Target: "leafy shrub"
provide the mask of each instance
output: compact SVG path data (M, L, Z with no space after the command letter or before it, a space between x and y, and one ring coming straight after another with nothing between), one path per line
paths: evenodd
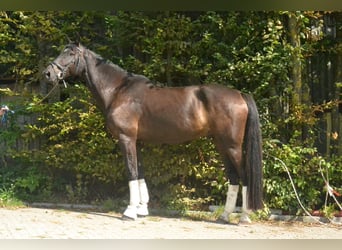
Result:
M82 202L113 199L118 200L127 200L128 188L124 164L118 145L106 132L102 116L93 103L89 93L85 87L76 85L62 91L63 100L45 104L41 97L28 94L26 89L38 83L40 71L61 49L68 37L80 39L84 45L104 56L110 55L109 59L130 71L148 76L152 81L163 82L171 86L179 86L215 82L253 93L256 98L261 116L264 145L265 200L267 207L278 208L291 212L300 211L282 162L288 167L304 205L312 209L324 204L324 186L318 169L319 164L328 172L333 186L339 187L342 182L342 157L321 158L311 143L301 145L302 140L294 141L289 140L304 127L309 127L305 137L315 138L311 129L317 121L313 117L310 108L291 103L293 87L290 79L292 46L288 41L287 18L286 12L111 12L0 12L0 27L2 52L0 56L0 70L4 79L11 79L22 89L16 93L0 89L0 95L17 95L13 107L17 111L6 128L0 131L0 171L1 185L4 195L11 194L27 200L33 199L59 201ZM202 207L209 203L224 204L228 181L219 156L210 140L200 139L191 143L177 146L160 146L144 145L143 154L147 182L154 205L183 209ZM322 43L315 44L322 49L315 50L302 33L303 61L308 54L323 53L328 48ZM298 13L308 19L308 26L302 28L301 32L309 32L313 21L320 20L316 13ZM32 121L23 124L15 121L20 116L32 117ZM329 53L336 55L339 51L328 43ZM318 81L320 76L314 77L310 80ZM309 79L303 76L303 84Z
M264 183L266 196L265 199L269 207L281 209L290 213L298 213L303 211L298 202L289 178L288 174L290 174L299 197L305 209L310 210L322 208L326 192L324 180L321 175L321 171L328 171L329 176L333 177L330 182L336 184L341 183L340 172L336 161L328 162L318 155L316 148L297 146L293 144L281 144L275 140L270 140L265 142L264 169L264 173L265 179Z
M121 153L117 143L106 133L103 118L93 103L90 94L83 85L76 85L64 90L69 97L62 102L42 103L41 98L33 97L20 104L22 108L21 114L35 114L37 121L33 124L28 124L22 129L14 122L1 136L13 144L20 138L27 143L37 140L41 143L39 150L23 148L16 152L9 146L3 153L10 162L9 166L0 168L3 190L11 190L24 200L59 200L73 202L93 202L112 198L127 200L128 191L126 173ZM146 179L151 193L151 203L155 206L184 210L204 207L209 204L224 204L228 181L220 158L211 140L202 138L187 144L154 146L155 145L144 145L142 150ZM264 141L264 176L265 200L267 207L280 209L293 213L301 212L283 163L286 165L292 177L301 201L309 209L321 208L324 203L325 192L319 166L329 172L331 185L336 186L341 182L341 169L337 167L341 162L341 158L332 158L330 163L319 156L315 148L301 146L294 140L286 144L267 138ZM264 130L275 130L271 122L264 119Z

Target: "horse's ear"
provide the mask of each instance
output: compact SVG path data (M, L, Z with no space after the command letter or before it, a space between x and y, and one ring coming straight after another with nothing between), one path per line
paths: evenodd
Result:
M72 42L68 35L66 35L66 39L67 38L69 44L72 43Z
M72 43L76 45L76 47L80 47L81 45L80 41L78 39L76 40Z
M77 45L78 48L81 44L80 43L80 36L78 32L76 32L75 36L76 38L74 44Z

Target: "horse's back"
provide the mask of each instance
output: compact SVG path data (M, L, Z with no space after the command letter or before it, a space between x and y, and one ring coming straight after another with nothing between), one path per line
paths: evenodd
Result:
M141 108L142 110L139 122L139 130L138 137L142 140L160 143L179 143L192 140L201 136L207 135L209 129L206 108L203 102L199 100L196 94L199 89L199 86L190 86L186 87L178 87L170 88L166 87L162 88L156 87L147 89L143 95L143 100L141 104Z
M151 85L147 78L139 76L134 76L128 78L119 91L112 106L109 119L109 126L114 126L111 131L125 131L133 136L136 132L136 138L143 141L157 143L166 143L173 144L192 140L202 136L219 136L222 134L231 134L232 130L238 130L246 120L247 114L247 106L239 91L220 85L198 85L182 87L158 87Z
M141 117L139 122L138 137L143 140L160 142L165 143L178 143L191 140L203 136L212 136L221 133L225 133L232 125L237 126L246 121L247 108L243 99L239 91L218 85L201 85L199 86L192 86L172 88L146 88L141 106L142 110Z

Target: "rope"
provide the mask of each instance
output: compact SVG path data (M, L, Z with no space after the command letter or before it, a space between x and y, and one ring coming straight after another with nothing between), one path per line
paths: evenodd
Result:
M9 109L8 108L8 107L4 105L1 107L7 107L7 109L1 117L0 125L5 126L7 122L8 117L8 113L12 113L13 115L14 111ZM37 103L39 104L41 103L51 95L51 94L59 85L57 82L48 93L49 94L47 94ZM63 78L63 83L65 88L67 88L67 84Z
M291 183L293 189L297 200L299 204L305 213L307 215L311 218L318 222L319 223L323 225L325 225L327 224L314 217L306 210L302 203L300 199L297 191L292 178L290 173L285 163L280 159L274 156L270 155L271 156L276 160L278 160L280 162L287 173Z
M55 90L58 85L59 87L59 85L57 82L53 87L48 93L47 95L42 98L44 99L41 99L38 103L38 104L42 102L49 97L51 93ZM64 80L63 78L63 82L66 89L67 87L67 85L65 81Z
M339 196L341 195L335 191L329 184L329 178L328 171L326 171L326 177L324 177L323 172L321 165L321 164L323 160L322 158L319 163L319 167L321 174L326 186L327 192L326 194L325 207L327 206L327 198L329 194L334 200L342 212L342 207L340 203L338 201L335 195L335 194Z

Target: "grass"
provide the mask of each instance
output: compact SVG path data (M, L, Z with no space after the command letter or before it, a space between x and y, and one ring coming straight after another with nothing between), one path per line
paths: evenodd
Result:
M13 188L1 188L0 191L0 207L12 208L25 207L25 206L24 202L23 202L17 198L16 198L14 193Z

